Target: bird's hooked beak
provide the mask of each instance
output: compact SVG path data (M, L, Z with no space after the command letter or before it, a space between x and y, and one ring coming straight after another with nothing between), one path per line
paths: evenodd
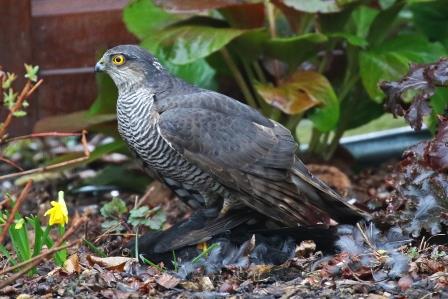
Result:
M104 71L105 67L104 63L103 58L99 60L96 64L94 70L96 72L100 72Z

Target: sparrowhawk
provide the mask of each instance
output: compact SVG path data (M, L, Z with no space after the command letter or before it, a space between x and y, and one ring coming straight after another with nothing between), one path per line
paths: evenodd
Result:
M118 89L117 114L119 133L150 175L166 184L183 200L194 208L205 208L218 212L212 217L219 218L231 214L236 210L252 209L287 227L294 227L300 224L313 224L319 222L326 215L341 223L353 223L363 218L363 213L347 203L334 191L310 173L298 157L298 147L289 130L278 123L265 117L255 109L220 93L196 87L169 73L155 57L139 46L131 45L121 45L108 50L95 66L95 71L104 71L112 78ZM222 223L215 228L223 227Z

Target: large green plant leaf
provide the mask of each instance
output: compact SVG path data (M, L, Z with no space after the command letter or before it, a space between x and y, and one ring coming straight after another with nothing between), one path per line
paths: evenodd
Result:
M306 34L297 36L281 38L275 38L265 42L264 47L264 52L270 57L279 59L287 63L291 66L296 66L298 65L307 59L315 55L319 45L327 41L329 39L324 35L315 33Z
M293 8L297 10L306 12L311 13L332 13L341 11L345 6L353 2L355 2L358 0L281 0L284 4Z
M108 75L104 73L96 74L96 79L98 95L94 102L90 107L88 113L89 116L92 116L100 114L114 114L116 111L116 101L118 96L118 92L116 87L113 81Z
M88 111L78 111L68 114L53 116L42 119L37 122L34 128L34 133L47 132L51 132L55 131L60 132L77 132L84 129L100 124L116 120L116 114L101 114L93 116L89 115Z
M196 25L182 25L169 27L161 31L156 34L145 39L145 45L149 48L157 48L164 47L165 57L172 63L181 65L191 63L199 59L204 58L226 46L230 42L237 37L245 33L245 29L224 28ZM150 42L154 45L149 45Z
M376 17L379 13L379 10L368 7L363 5L358 7L353 11L348 25L349 29L352 33L358 37L363 38L367 38L371 26Z
M393 5L386 9L381 11L375 18L371 24L369 30L368 39L369 43L373 45L377 45L381 44L384 40L395 27L394 24L397 23L397 17L399 13L405 5L405 0L398 0Z
M123 20L128 30L139 38L142 39L157 30L180 19L181 18L177 15L170 14L154 4L152 0L133 0L127 5L123 11Z
M264 2L261 0L155 0L155 3L160 6L167 10L175 12L186 12L201 11L220 8L232 6L236 6L254 3Z
M424 32L431 40L440 41L448 48L448 4L446 0L436 1L425 3L416 3L410 6L413 16L416 26Z
M424 37L420 35L401 35L385 43L380 46L368 51L361 52L359 58L360 70L362 82L367 92L372 99L378 103L382 102L384 96L378 85L379 81L386 80L396 80L406 73L410 63L417 63L432 62L436 60L440 57L447 54L443 46L438 43L431 43Z
M324 132L331 130L336 127L339 117L339 103L335 93L329 81L324 76L317 72L311 71L299 71L294 73L275 87L271 85L262 84L258 84L254 87L266 102L288 114L300 114L316 106L315 110L311 113L310 118L318 129Z
M148 38L142 41L141 46L147 49L152 52L167 69L173 74L181 78L190 83L204 88L213 89L217 86L214 80L215 70L209 65L205 59L198 59L191 63L182 65L178 65L171 62L167 57L165 52L163 48L158 45L153 43L150 38Z

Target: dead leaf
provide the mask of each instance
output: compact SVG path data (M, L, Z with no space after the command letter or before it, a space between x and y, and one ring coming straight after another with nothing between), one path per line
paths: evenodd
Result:
M202 291L213 291L215 288L212 282L208 276L202 276L201 278L200 276L198 283L199 281L200 286Z
M406 291L408 289L412 286L413 280L409 275L399 278L398 285L402 291Z
M257 91L266 102L288 114L293 115L302 113L315 106L332 101L336 96L329 82L324 76L317 72L313 71L297 71L287 78L283 80L276 86L265 84L256 84L255 87Z
M110 270L115 270L120 272L124 271L124 270L126 263L132 262L136 260L134 258L118 256L113 257L109 257L103 258L90 255L89 256L88 254L87 259L92 265L95 264Z
M313 253L316 249L316 245L314 241L310 240L305 240L300 243L300 245L296 246L295 253L296 256L306 257Z
M81 269L79 261L79 258L77 254L72 254L64 263L63 270L69 274L76 273L80 273Z
M175 287L179 284L180 280L180 279L174 276L167 273L164 273L156 280L157 284L158 284L167 289L170 289Z
M184 289L192 291L199 291L201 290L200 286L197 282L189 281L183 281L179 283Z

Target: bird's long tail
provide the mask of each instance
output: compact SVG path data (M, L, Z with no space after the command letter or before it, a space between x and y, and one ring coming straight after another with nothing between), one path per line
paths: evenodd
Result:
M305 193L310 204L328 215L339 223L342 224L353 224L361 220L368 220L369 218L367 213L346 202L341 196L319 179L311 174L305 166L300 160L296 160L292 168L292 182L297 186L299 190Z

